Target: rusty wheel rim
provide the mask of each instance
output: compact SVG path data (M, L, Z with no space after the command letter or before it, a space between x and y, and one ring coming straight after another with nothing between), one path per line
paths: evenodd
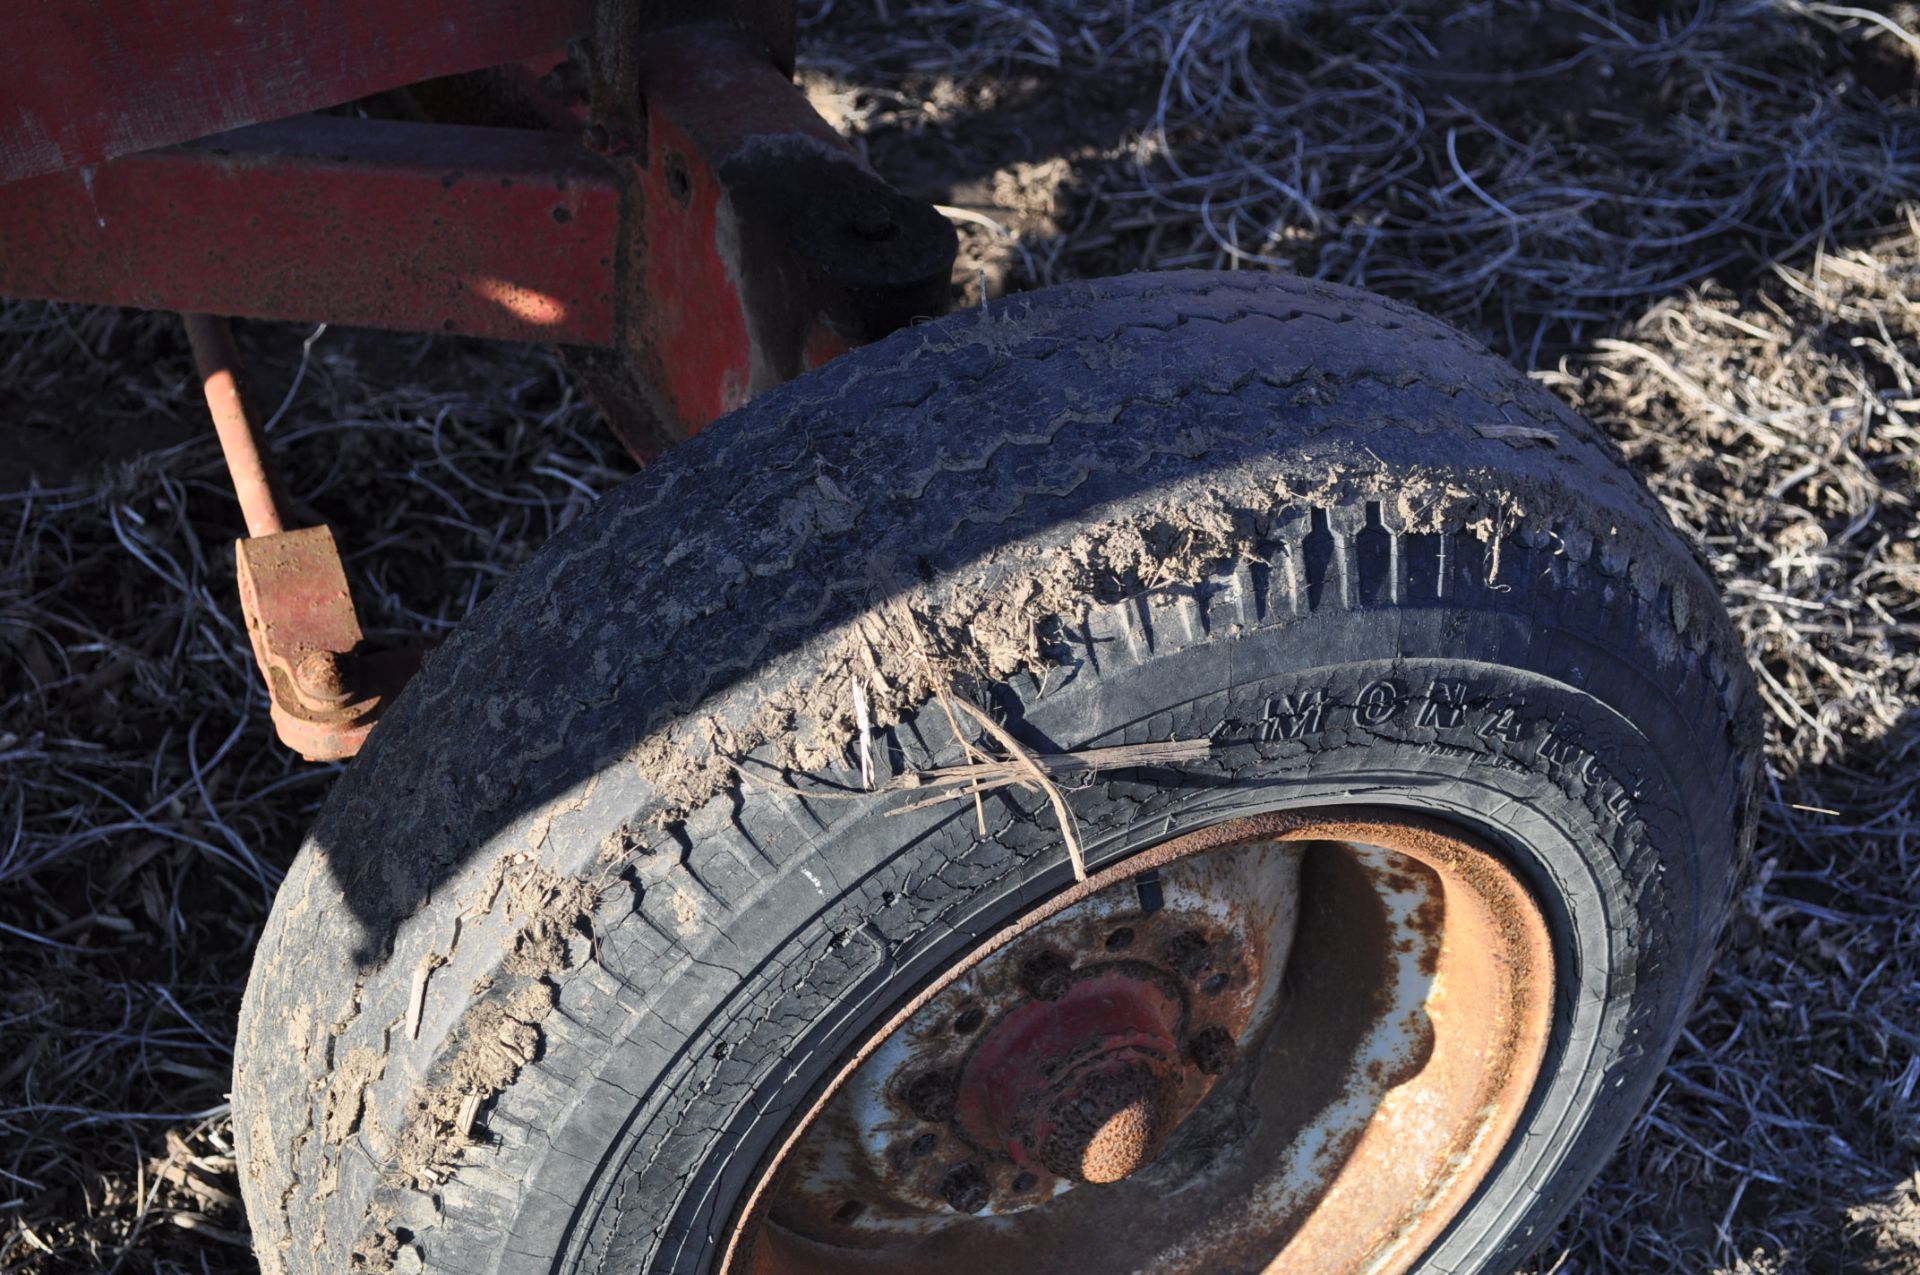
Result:
M739 1212L721 1267L729 1275L811 1275L815 1272L1042 1269L1379 1273L1406 1271L1438 1238L1496 1166L1536 1084L1550 1027L1554 960L1546 921L1526 888L1488 845L1455 826L1395 811L1351 810L1253 815L1182 836L1127 859L1029 912L948 969L847 1058L765 1167Z

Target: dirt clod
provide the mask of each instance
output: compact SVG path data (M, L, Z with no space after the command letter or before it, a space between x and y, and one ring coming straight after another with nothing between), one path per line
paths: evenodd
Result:
M322 1135L329 1144L338 1146L360 1127L366 1087L384 1072L385 1057L372 1049L357 1048L348 1052L338 1064L330 1079Z

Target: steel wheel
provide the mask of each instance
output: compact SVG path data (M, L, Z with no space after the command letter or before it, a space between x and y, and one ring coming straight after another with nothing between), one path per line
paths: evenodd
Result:
M1549 1030L1553 977L1547 925L1528 893L1482 842L1432 822L1381 814L1364 819L1261 815L1187 835L1101 874L1017 921L915 998L851 1058L789 1137L752 1198L730 1245L726 1271L762 1275L861 1270L1000 1269L1387 1272L1404 1271L1442 1230L1497 1160L1532 1091Z

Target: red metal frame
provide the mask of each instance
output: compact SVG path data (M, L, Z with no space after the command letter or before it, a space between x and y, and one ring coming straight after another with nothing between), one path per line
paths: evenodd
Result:
M90 0L17 0L0 6L0 183L87 165L248 125L341 104L426 79L514 61L559 46L594 23L594 0Z
M890 188L823 122L792 83L793 0L200 0L50 0L0 10L0 294L187 311L215 413L244 493L252 535L237 546L243 607L283 740L313 758L351 755L407 672L408 659L367 655L330 528L280 530L252 428L219 316L291 319L556 343L631 451L645 460L765 389L944 304L956 240L943 216ZM378 94L347 113L276 118Z
M623 314L621 345L656 419L690 431L827 359L943 307L953 254L954 233L941 215L883 183L764 56L723 29L691 29L651 44L636 62L637 121L612 115L606 127L631 173L626 298L646 301Z
M615 343L613 271L622 199L612 170L563 133L310 116L242 129L198 142L0 187L0 294L276 319L320 319L345 324L601 346Z
M955 237L942 216L889 188L817 114L781 68L783 7L777 0L739 0L737 20L659 27L685 5L604 2L593 22L621 43L575 41L578 58L552 53L386 95L378 107L415 119L299 116L0 186L0 294L548 342L561 345L629 449L647 459L763 390L944 304ZM163 68L121 95L160 94L167 83ZM105 107L96 100L73 109L73 121ZM469 42L459 57L502 47ZM577 11L556 0L554 12L577 22ZM32 35L34 23L12 18L9 28ZM124 0L136 17L151 0Z

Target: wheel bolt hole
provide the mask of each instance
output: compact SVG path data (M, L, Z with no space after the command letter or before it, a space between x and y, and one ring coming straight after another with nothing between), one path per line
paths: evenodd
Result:
M944 1123L952 1116L955 1108L955 1079L948 1071L929 1071L916 1076L909 1082L904 1095L908 1107L918 1119L937 1124Z
M665 171L668 190L673 199L683 208L690 202L691 186L690 175L686 160L682 156L671 152L666 156Z
M932 1152L938 1144L938 1136L930 1132L921 1134L909 1145L909 1155L915 1158L923 1158Z
M1195 978L1211 964L1211 946L1207 937L1201 930L1187 929L1174 936L1166 945L1163 954L1166 964L1183 978Z
M1028 958L1021 967L1021 983L1027 994L1034 999L1044 1001L1057 1001L1065 995L1069 987L1072 967L1070 961L1058 952L1043 950Z
M859 1200L847 1200L842 1203L833 1214L833 1220L837 1223L843 1225L851 1224L865 1212L865 1205Z
M1229 981L1228 975L1224 973L1216 973L1205 980L1201 988L1207 994L1212 995L1217 994L1225 989Z
M984 1011L977 1005L964 1010L956 1016L952 1023L952 1030L957 1034L970 1034L978 1029L984 1021Z
M1107 937L1105 944L1108 950L1124 950L1133 944L1135 937L1134 930L1130 927L1122 926L1111 932Z

